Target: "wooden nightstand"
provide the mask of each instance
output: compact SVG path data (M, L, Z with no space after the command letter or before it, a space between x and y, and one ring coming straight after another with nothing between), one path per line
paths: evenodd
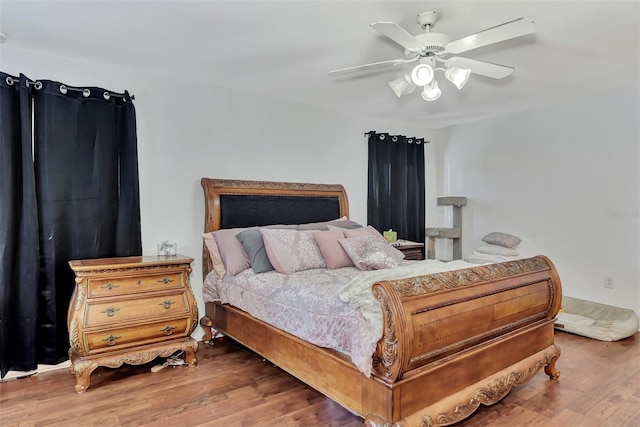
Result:
M420 243L403 240L398 240L393 246L405 254L405 260L423 260L424 258L422 252L423 247L424 249L424 244Z
M180 350L184 352L186 362L191 366L196 364L197 342L190 336L197 324L198 310L190 284L191 263L194 259L178 255L173 257L144 256L78 260L68 262L76 276L76 285L68 312L71 370L77 380L75 391L82 394L89 386L91 372L100 365L115 368L125 363L137 365L147 363L158 357L167 357Z

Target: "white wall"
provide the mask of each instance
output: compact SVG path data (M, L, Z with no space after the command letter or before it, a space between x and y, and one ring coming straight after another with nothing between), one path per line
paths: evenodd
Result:
M463 208L463 256L468 255L480 244L483 236L492 231L501 231L519 235L523 239L518 249L525 256L544 254L550 257L559 271L565 295L633 309L640 315L640 129L638 122L640 115L640 89L635 87L627 90L587 97L537 110L455 127L443 132L443 151L442 180L445 192L468 197L468 205ZM614 289L604 289L604 275L614 276Z
M156 243L167 240L177 243L179 252L195 259L191 280L201 313L203 314L201 256L204 206L200 177L344 184L349 196L351 219L362 223L366 222L367 164L367 146L364 132L372 130L403 134L433 139L426 149L428 182L427 197L437 197L435 178L438 145L434 132L425 128L379 122L279 100L263 98L215 86L205 81L187 81L181 76L162 76L162 69L152 73L71 59L43 52L20 49L6 44L0 49L0 69L10 74L25 73L29 78L56 80L72 86L100 86L118 93L126 90L135 95L138 137L143 251L145 255L156 254ZM194 333L198 338L203 332L199 329Z

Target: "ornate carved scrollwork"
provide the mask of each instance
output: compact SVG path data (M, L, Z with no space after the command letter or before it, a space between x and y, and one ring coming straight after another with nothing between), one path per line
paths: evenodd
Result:
M78 322L76 318L72 318L69 327L69 338L70 346L73 352L79 355L85 354L83 353L79 340L78 329Z
M495 404L506 396L515 385L521 385L527 382L542 368L554 363L560 355L560 348L554 344L550 347L549 351L545 352L543 358L537 361L534 365L519 371L513 371L502 377L497 378L486 386L479 389L469 401L456 405L454 409L448 412L438 414L435 424L431 415L426 415L422 417L421 427L431 427L435 425L448 425L463 420L472 414L481 404L488 406Z
M444 290L448 290L479 283L493 281L516 275L549 269L549 266L543 257L534 257L531 258L481 266L459 270L436 273L430 275L392 281L393 286L402 297L415 296Z
M373 290L375 298L380 302L383 311L384 325L383 338L377 344L376 350L372 358L372 369L384 378L391 380L397 376L398 366L398 344L399 340L396 333L396 326L394 317L390 302L387 294L383 288L379 286L374 286Z

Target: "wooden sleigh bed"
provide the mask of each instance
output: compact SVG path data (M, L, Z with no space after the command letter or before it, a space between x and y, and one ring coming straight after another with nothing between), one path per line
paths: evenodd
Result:
M373 358L373 372L369 378L353 365L348 357L337 351L316 346L263 322L232 306L218 302L206 302L206 314L201 321L208 341L212 338L211 328L232 338L363 418L367 426L431 426L452 424L467 418L481 405L490 405L499 401L515 386L525 383L542 369L552 379L558 379L559 373L555 366L561 350L554 343L554 320L562 300L560 280L552 262L543 255L511 262L478 266L424 276L375 283L371 289L382 308L384 327ZM296 224L334 219L348 214L348 198L342 185L305 184L226 180L202 178L205 197L205 232L237 227L261 226L275 223ZM212 269L212 261L206 246L203 251L203 275L207 275Z

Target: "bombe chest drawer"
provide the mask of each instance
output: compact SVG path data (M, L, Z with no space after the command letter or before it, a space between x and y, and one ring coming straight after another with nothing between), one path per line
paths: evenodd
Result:
M125 364L141 364L149 362L158 357L167 357L182 350L187 364L193 366L196 362L197 342L190 336L197 324L198 310L190 284L191 263L194 259L178 255L171 257L143 256L80 260L69 261L69 265L75 273L76 286L69 306L68 319L71 371L77 378L76 391L81 394L89 387L91 372L100 365L115 368Z

